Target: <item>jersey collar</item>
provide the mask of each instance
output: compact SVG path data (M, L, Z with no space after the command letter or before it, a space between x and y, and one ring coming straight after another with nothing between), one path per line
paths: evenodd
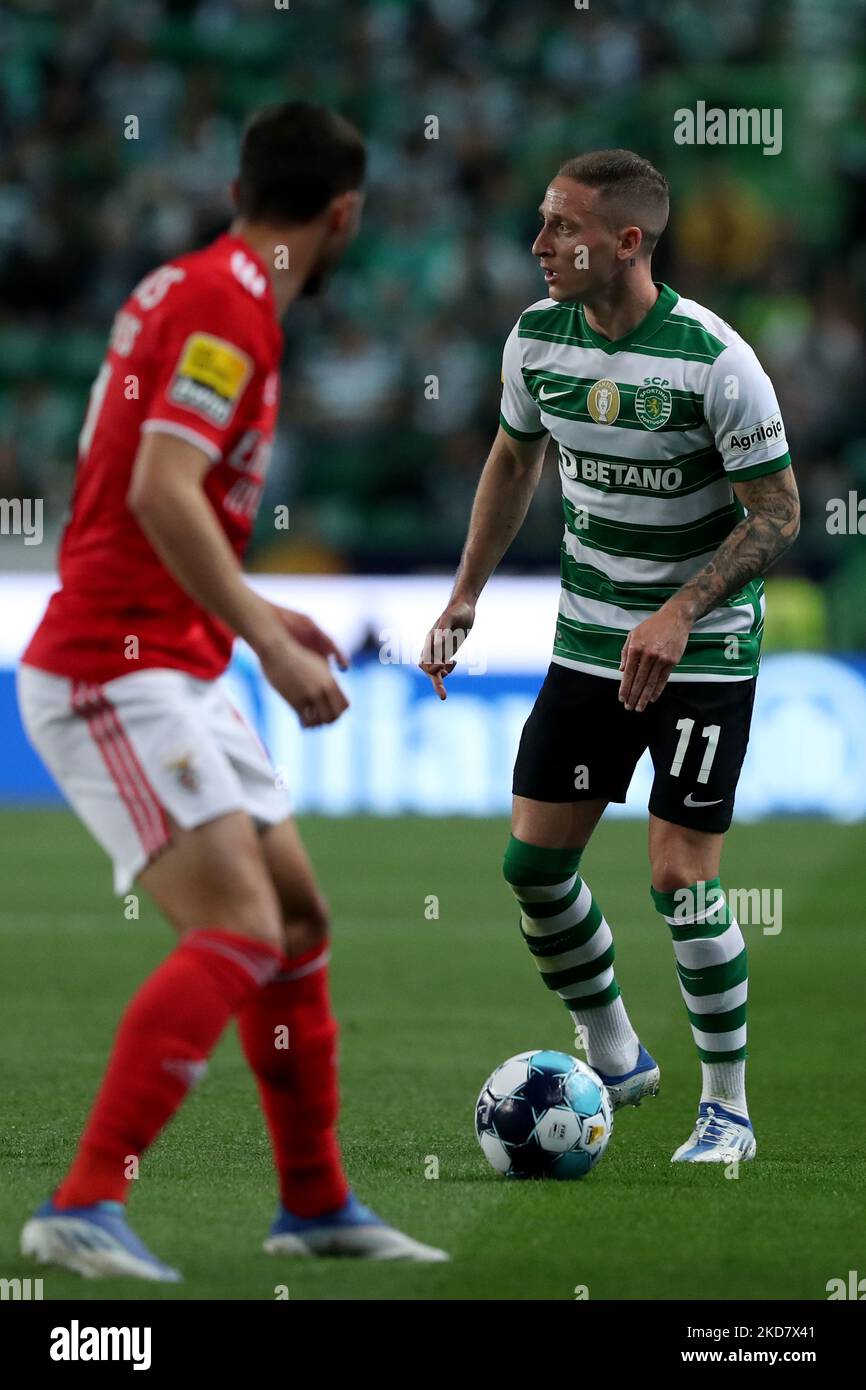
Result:
M614 340L607 339L593 330L587 321L582 304L578 306L579 317L582 333L591 341L592 345L610 355L625 350L634 342L645 343L658 329L667 317L680 297L671 288L661 282L654 282L659 291L656 302L642 320L624 336Z

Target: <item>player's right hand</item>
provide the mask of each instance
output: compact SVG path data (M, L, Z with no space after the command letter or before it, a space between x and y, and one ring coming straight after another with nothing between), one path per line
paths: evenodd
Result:
M326 659L308 650L287 636L285 641L260 656L263 672L269 682L297 713L302 727L311 728L334 722L348 708L349 702L337 683Z
M467 601L457 601L448 605L426 637L419 666L430 678L437 694L442 701L447 698L444 681L456 665L456 654L471 630L475 620L475 606Z

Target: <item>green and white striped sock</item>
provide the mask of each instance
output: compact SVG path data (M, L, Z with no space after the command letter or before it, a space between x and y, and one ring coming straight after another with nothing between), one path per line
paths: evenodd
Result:
M746 1022L748 980L747 955L743 935L728 906L718 877L667 894L651 888L653 902L671 930L680 986L702 1066L702 1100L718 1100L747 1117L748 1112L745 1092Z
M611 931L589 888L577 872L582 851L534 846L510 836L502 870L521 907L521 931L546 986L559 995L577 1025L583 1030L589 1064L609 1075L622 1075L636 1064L639 1043L622 1002L613 967L615 951Z

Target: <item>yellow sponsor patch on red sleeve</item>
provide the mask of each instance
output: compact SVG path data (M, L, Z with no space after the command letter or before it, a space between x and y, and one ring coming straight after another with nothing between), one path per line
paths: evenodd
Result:
M193 411L213 424L223 428L229 423L242 393L252 374L253 363L247 354L230 342L205 333L193 333L187 340L182 350L167 394L170 401Z

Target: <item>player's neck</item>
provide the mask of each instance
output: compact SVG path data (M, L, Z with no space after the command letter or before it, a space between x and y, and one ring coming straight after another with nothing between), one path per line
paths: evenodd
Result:
M311 231L305 227L276 228L237 217L229 228L231 235L241 237L258 255L264 264L273 290L277 317L282 318L291 303L298 298L313 267L318 248Z
M627 335L645 318L656 302L659 292L653 281L650 266L645 266L640 272L623 279L598 296L583 302L584 315L593 331L614 342Z

